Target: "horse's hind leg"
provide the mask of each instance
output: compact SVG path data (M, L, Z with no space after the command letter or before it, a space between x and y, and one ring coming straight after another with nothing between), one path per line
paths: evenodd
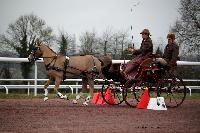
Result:
M93 96L94 90L94 77L90 75L89 77L88 75L88 81L90 92L90 96Z
M83 93L87 91L87 87L88 81L87 77L84 75L82 78L82 90L81 91L76 97L73 101L73 104L77 104L79 99L83 98Z
M54 90L57 94L57 96L58 96L62 99L68 99L66 95L64 97L63 94L58 91L60 84L62 80L61 78L56 78L55 81L55 85Z
M81 91L77 96L76 94L76 99L73 100L73 104L77 104L79 99L81 99L83 96L83 91L84 93L87 89L87 79L84 75L82 78L82 87Z
M93 95L94 91L94 81L92 76L87 76L87 80L88 82L87 83L89 84L89 88L90 90L89 94L86 98L84 103L83 104L87 106L90 100Z
M51 78L50 77L44 85L44 94L45 98L44 96L44 101L47 101L48 99L48 89L47 88L51 82Z
M88 78L85 76L83 76L82 79L82 92L86 92L87 90Z

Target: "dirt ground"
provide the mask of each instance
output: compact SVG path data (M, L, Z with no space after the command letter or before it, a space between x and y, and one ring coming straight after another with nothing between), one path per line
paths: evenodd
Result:
M66 101L61 99L51 99L46 102L43 102L43 99L0 99L0 132L3 133L14 132L21 133L37 133L35 132L66 133L122 133L145 132L183 132L187 133L192 132L200 132L200 100L186 100L180 107L176 108L170 108L166 111L158 111L141 109L131 108L126 105L114 106L106 105L106 106L90 104L88 107L82 106L82 102L76 105L72 104L71 100Z

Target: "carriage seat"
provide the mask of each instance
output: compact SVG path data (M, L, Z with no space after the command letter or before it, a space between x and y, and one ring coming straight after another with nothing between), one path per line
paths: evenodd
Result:
M157 67L155 58L148 58L146 59L140 64L138 69L143 71L150 70L157 70L158 68Z

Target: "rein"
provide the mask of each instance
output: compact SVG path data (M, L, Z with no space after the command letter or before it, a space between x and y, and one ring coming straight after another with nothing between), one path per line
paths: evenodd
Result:
M95 76L101 78L96 71L97 71L96 65L95 64L94 59L91 55L92 60L93 58L94 67L93 67L91 72L89 71L84 71L75 67L70 66L68 61L70 60L68 59L66 59L65 62L64 69L58 68L59 67L54 67L55 63L57 59L56 57L58 56L53 56L51 57L40 57L43 58L53 58L50 63L49 62L46 66L45 64L45 67L47 71L52 70L59 71L63 71L63 80L67 79L66 78L66 73L74 74L75 75L73 72L67 71L67 68L69 68L80 71L80 72L85 73L92 74L90 75ZM53 65L51 66L49 65L51 65L53 61L55 61Z
M66 70L68 69L66 68L72 68L72 69L80 71L82 74L83 76L85 72L86 73L93 75L91 76L101 77L98 74L95 62L93 56L91 56L93 62L93 66L92 71L84 71L75 67L69 66L69 58L66 58L64 64L64 68L55 67L55 64L57 59L57 55L53 50L49 48L51 51L55 53L55 56L40 57L43 58L51 58L53 59L49 62L51 63L45 64L45 67L48 72L49 70L62 71L63 73L63 80L67 79L66 78L66 73L74 74L74 75L76 74ZM36 47L38 48L34 48L33 52L33 56L35 57L33 57L35 61L40 59L36 57L35 56L35 52L36 50L40 50L41 51L40 47ZM54 60L54 64L53 62ZM51 65L52 64L54 65Z

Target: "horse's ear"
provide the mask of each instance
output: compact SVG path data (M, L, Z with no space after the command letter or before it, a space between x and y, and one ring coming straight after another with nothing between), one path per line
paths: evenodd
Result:
M40 46L41 42L39 39L36 39L36 43L35 44L39 46Z

